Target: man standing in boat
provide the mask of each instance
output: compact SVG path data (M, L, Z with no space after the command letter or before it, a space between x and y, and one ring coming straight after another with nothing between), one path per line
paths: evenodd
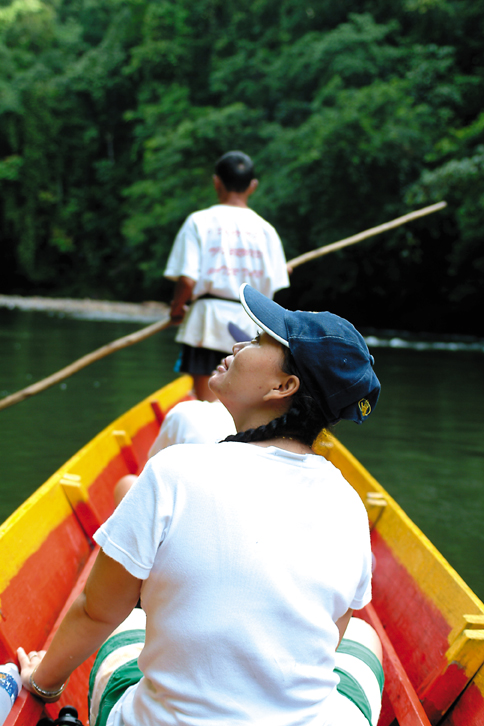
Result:
M256 333L256 327L248 331L247 318L238 299L238 289L245 281L267 297L273 298L275 292L290 285L282 243L275 229L248 206L248 199L258 186L253 163L249 156L239 151L229 151L216 162L213 180L219 204L192 214L186 219L175 240L164 275L176 283L171 309L171 319L176 324L181 324L176 339L182 346L178 370L193 375L195 393L200 400L214 400L214 395L208 387L208 379L222 357L231 352L234 342L227 330L230 322L247 330L249 337Z

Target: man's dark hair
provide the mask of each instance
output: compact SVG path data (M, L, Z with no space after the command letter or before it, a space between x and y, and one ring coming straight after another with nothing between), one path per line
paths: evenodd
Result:
M249 156L240 151L229 151L219 158L215 166L215 173L222 181L227 191L244 192L248 187L255 175L253 162Z

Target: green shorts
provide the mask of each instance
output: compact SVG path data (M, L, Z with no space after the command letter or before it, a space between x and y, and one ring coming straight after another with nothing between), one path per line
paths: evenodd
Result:
M346 697L356 705L368 721L371 726L376 726L380 715L384 678L382 665L374 653L363 644L349 639L343 638L337 651L334 671L339 675L340 681L337 687L338 692Z
M128 688L137 684L143 675L137 664L138 657L144 645L146 616L143 610L135 609L119 628L112 634L99 650L90 676L89 689L89 702L90 726L105 726L112 708ZM337 687L338 692L356 705L368 721L371 726L376 726L379 717L384 678L381 664L375 655L365 646L355 641L343 638L336 654L335 671L341 679Z
M129 687L138 683L143 675L138 666L137 661L145 642L146 615L142 609L136 608L128 617L113 633L101 647L97 655L90 675L89 686L89 726L105 726L112 708Z

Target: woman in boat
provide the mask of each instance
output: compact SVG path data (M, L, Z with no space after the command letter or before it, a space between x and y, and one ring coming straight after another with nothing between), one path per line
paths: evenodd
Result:
M141 476L94 538L102 548L84 590L68 612L47 653L18 651L24 686L46 701L58 699L71 672L103 644L96 658L90 682L91 726L212 726L222 724L349 726L376 726L381 700L382 678L380 646L373 629L351 615L371 598L371 555L367 515L359 496L330 462L314 454L310 447L320 430L344 418L361 424L377 403L380 387L365 341L348 322L330 313L289 312L246 285L241 288L241 303L263 332L250 342L237 344L212 375L209 385L233 416L238 433L217 444L172 445L149 460ZM146 636L130 619L143 620L146 613ZM142 606L127 619L140 597Z

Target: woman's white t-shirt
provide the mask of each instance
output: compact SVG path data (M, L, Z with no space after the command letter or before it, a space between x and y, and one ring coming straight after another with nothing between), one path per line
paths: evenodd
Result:
M349 608L360 609L371 599L371 557L368 519L360 497L332 464L320 456L292 454L277 448L235 443L210 444L173 445L151 458L137 482L112 516L96 533L95 539L109 556L122 564L134 576L144 580L140 597L147 616L146 644L138 660L145 677L122 697L111 713L108 726L213 726L217 724L252 724L276 726L331 723L338 678L333 672L335 650L339 638L335 623Z

